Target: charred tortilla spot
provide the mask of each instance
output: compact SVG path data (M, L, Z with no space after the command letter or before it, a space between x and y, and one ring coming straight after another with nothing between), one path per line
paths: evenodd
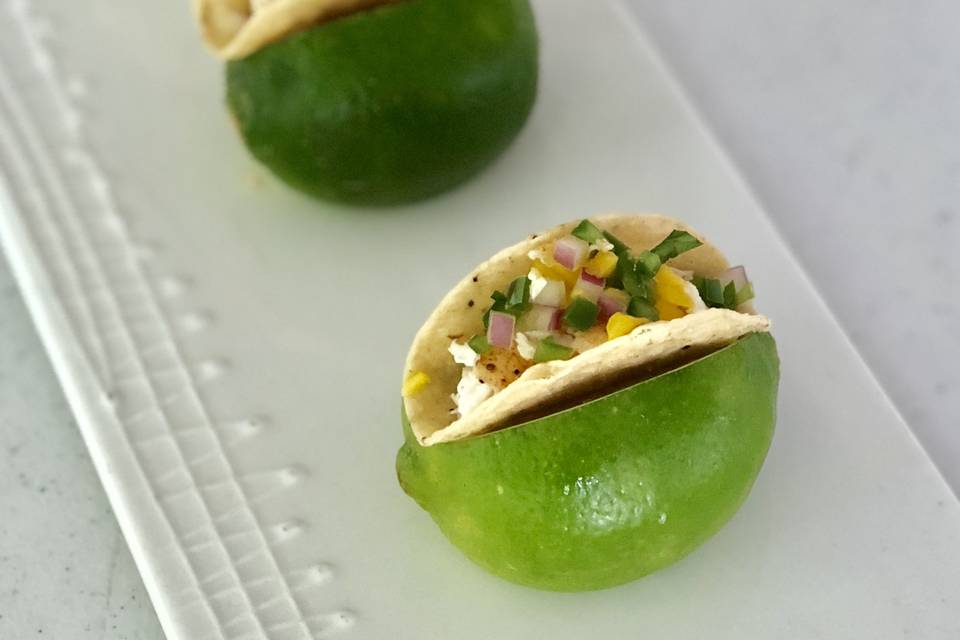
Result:
M496 370L496 365L493 363L487 363L485 366L487 370L491 372Z
M468 301L468 307L473 307L475 303L472 299Z

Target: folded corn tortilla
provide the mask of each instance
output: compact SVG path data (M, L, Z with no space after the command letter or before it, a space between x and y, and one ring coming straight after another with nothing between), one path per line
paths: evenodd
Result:
M452 411L454 404L451 398L461 377L462 366L454 362L448 351L449 342L484 333L482 313L494 291L506 289L514 278L527 274L534 260L527 255L570 233L578 222L571 222L531 237L500 252L474 269L443 298L416 335L407 357L405 375L424 371L431 381L415 395L404 398L404 407L413 432L420 444L428 446L487 433L537 415L539 408L564 405L564 399L594 397L605 389L616 389L623 380L636 381L643 372L662 372L731 344L744 335L769 330L769 319L753 313L752 305L743 305L739 310L709 309L677 319L643 324L625 337L616 338L567 360L534 364L515 381L459 419ZM693 229L664 215L617 214L590 218L599 227L612 233L636 252L653 247L675 229L687 231L705 243L667 262L674 268L693 271L707 277L717 277L730 266L722 254Z
M194 10L205 42L216 55L225 60L235 60L251 55L265 46L302 29L353 13L400 0L194 0Z

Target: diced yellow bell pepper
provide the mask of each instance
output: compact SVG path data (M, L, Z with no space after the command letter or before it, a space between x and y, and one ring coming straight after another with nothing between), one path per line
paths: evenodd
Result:
M403 385L402 394L405 397L412 397L422 390L431 380L428 374L420 370L409 375Z
M618 262L618 258L614 253L606 251L600 251L586 262L584 267L587 272L599 278L608 278L614 271Z
M685 281L668 267L664 266L659 269L654 277L656 297L655 306L661 320L671 320L687 315L694 305L685 289Z
M541 260L535 260L533 265L545 278L564 282L568 291L574 286L578 278L578 271L568 269L559 264L555 263L549 264Z
M631 316L621 312L616 312L608 320L606 325L607 339L610 340L626 335L632 331L637 327L649 322L648 318L642 318Z

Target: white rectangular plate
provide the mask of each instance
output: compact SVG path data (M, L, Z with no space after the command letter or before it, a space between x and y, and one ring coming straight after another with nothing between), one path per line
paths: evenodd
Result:
M347 637L417 639L639 637L663 638L960 637L960 507L877 385L733 168L691 112L619 2L544 0L536 3L542 39L542 82L535 114L518 141L494 167L455 193L403 210L354 211L309 201L277 184L248 158L224 114L220 66L200 48L185 2L5 0L0 4L0 228L2 239L167 634L171 639ZM631 585L597 593L555 594L523 589L487 575L459 554L397 485L392 462L401 440L398 391L405 349L419 324L445 291L477 262L530 232L610 209L667 211L709 234L734 260L749 265L763 310L773 318L783 362L779 428L766 466L746 506L720 534L680 564Z

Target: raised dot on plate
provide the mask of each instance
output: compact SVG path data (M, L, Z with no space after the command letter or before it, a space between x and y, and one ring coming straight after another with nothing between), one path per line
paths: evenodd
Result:
M292 519L275 525L271 528L271 532L274 542L282 542L298 536L305 530L306 526L302 521Z
M210 359L199 362L195 367L198 378L205 381L211 381L219 378L224 374L228 367L224 361L216 359Z
M333 624L334 628L341 629L347 629L353 626L357 616L351 611L342 610L331 614L331 621Z
M306 469L297 465L293 465L277 471L277 475L282 484L287 486L291 486L300 482L309 475Z
M113 233L122 234L126 232L127 227L126 221L119 216L112 212L102 215L101 222L103 228ZM135 246L134 251L138 259L145 260L155 257L156 249L139 246Z
M84 98L88 93L88 88L84 80L78 77L73 77L67 82L65 87L67 92L71 97L78 98Z
M342 610L331 613L313 616L308 621L308 626L312 633L316 634L316 638L327 638L353 627L356 621L356 615L352 611Z
M319 563L311 568L308 575L313 584L324 584L332 580L335 574L335 568L329 563Z
M256 435L264 429L264 420L257 418L251 418L238 420L221 424L220 429L228 436L228 443L234 443Z
M333 580L335 573L334 565L324 562L320 562L313 566L306 569L291 572L288 577L291 585L295 590L303 590L326 584Z
M183 315L179 318L178 323L182 330L186 332L193 333L201 331L209 327L212 322L212 316L205 312L192 312Z
M101 395L101 404L106 408L111 411L116 410L119 401L116 392L112 391L104 391Z
M109 182L104 175L93 167L90 167L91 172L88 178L88 183L91 190L96 197L102 200L109 198L110 194L110 187Z
M182 278L171 276L160 279L158 284L158 288L161 294L167 297L175 297L184 293L188 285L186 281Z

